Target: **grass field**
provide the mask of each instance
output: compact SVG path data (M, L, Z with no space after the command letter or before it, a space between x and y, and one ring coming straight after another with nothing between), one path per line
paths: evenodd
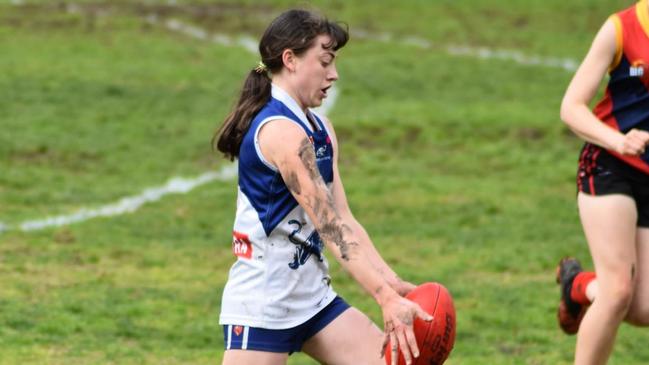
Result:
M58 2L24 0L20 6L0 0L0 228L0 304L0 364L219 364L224 347L218 320L220 296L231 263L230 236L235 206L236 180L216 181L184 194L170 195L129 214L32 231L16 228L23 222L105 205L163 184L173 176L193 177L229 164L210 150L211 135L231 106L245 75L259 60L243 47L222 45L168 30L161 21L175 19L216 34L258 36L273 17L290 6L307 6L349 23L352 39L339 55L339 96L330 114L341 144L341 172L353 212L369 232L380 252L402 277L414 282L440 281L452 291L458 313L457 344L447 364L571 364L575 338L562 335L554 320L559 294L553 279L555 263L564 255L575 255L592 268L576 211L574 178L579 142L558 119L559 102L572 74L561 67L521 64L513 59L490 59L449 54L449 45L516 51L528 56L580 60L597 30L609 14L633 2L618 0L541 0L430 1L418 0L358 2L332 1L168 1ZM611 364L649 364L646 331L622 326ZM380 308L333 262L334 288L349 301L380 322ZM299 353L288 360L293 365L314 363ZM426 48L403 41L414 37L431 42ZM157 13L158 24L145 20Z

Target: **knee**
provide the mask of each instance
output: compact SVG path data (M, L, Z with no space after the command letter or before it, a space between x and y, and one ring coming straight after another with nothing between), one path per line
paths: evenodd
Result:
M633 297L633 286L631 281L623 280L618 283L615 287L603 292L600 286L600 294L595 300L595 302L600 302L599 305L605 306L610 314L621 319L626 317L631 305Z

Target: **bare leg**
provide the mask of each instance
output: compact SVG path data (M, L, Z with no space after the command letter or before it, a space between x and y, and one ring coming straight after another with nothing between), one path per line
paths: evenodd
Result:
M627 322L633 325L640 326L649 326L649 228L638 228L636 238L637 261L636 274L636 280L633 299L626 318Z
M589 300L592 303L595 299L599 290L598 288L597 279L595 279L589 283L586 289L586 296Z
M222 365L285 365L287 361L288 355L287 353L276 353L259 351L243 350L226 350L224 356Z
M635 243L637 213L634 200L624 195L610 195L595 197L579 192L578 201L581 221L587 238L597 277L598 296L586 313L578 331L575 359L575 364L584 365L605 364L611 353L619 325L624 318L631 302L633 287L633 272L637 270Z
M311 338L304 344L303 351L315 359L324 364L347 365L363 364L372 365L382 365L386 362L381 357L383 338L383 333L365 314L352 307L345 311L332 322Z

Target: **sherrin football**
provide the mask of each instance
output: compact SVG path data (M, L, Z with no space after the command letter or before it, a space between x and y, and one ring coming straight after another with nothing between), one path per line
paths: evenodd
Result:
M456 328L456 313L451 295L443 285L433 282L422 284L409 293L406 298L416 303L425 311L435 318L429 322L416 317L413 326L420 354L418 358L413 358L413 365L442 365L448 357L454 345ZM389 343L385 350L386 365L391 365L391 347ZM405 360L399 349L398 365L406 365Z

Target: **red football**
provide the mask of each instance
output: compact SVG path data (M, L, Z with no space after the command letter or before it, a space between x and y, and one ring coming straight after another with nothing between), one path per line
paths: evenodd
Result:
M415 319L413 327L420 354L418 358L413 358L413 365L442 365L448 357L454 345L456 328L456 315L452 297L446 288L441 284L432 282L422 284L409 293L406 298L416 303L425 311L434 317L433 321L427 322L419 318ZM391 347L389 343L385 350L386 365L391 365ZM405 365L405 360L399 349L398 365Z

